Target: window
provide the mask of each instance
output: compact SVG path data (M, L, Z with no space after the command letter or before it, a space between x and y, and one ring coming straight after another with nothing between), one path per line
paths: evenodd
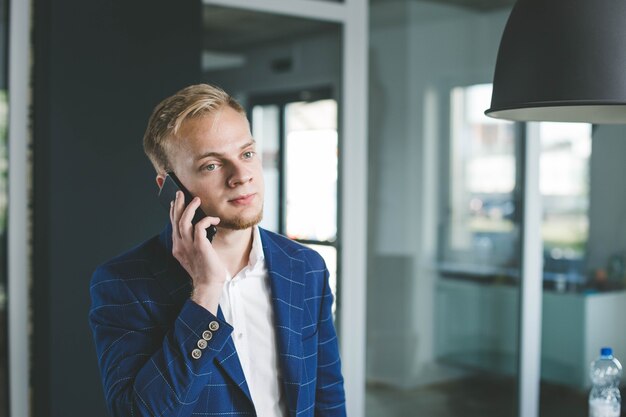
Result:
M442 233L440 237L440 258L444 272L501 279L511 279L517 277L519 246L519 227L522 196L520 187L521 171L520 157L523 126L486 117L482 112L489 107L491 84L479 84L466 87L453 87L450 96L450 144L445 146L442 178L447 178L442 205ZM591 124L539 123L539 131L542 146L540 184L543 200L544 282L547 287L559 289L566 285L578 285L584 282L584 270L585 247L588 234L589 176L589 161L591 150Z
M262 156L265 179L265 199L264 216L261 226L285 235L314 249L321 254L325 261L330 274L330 284L335 296L337 292L338 228L337 224L338 162L337 103L327 89L302 94L265 97L258 97L252 100L252 130Z
M540 163L540 188L543 198L543 226L542 231L544 246L544 279L550 287L561 290L568 286L577 286L585 283L584 269L585 251L588 235L589 184L589 163L591 152L591 125L583 123L541 123L539 128L542 148Z
M482 112L487 108L491 93L491 86L486 84L467 87L459 87L452 89L450 100L450 141L443 166L447 168L441 178L447 178L447 192L443 193L443 218L440 253L444 268L482 275L512 276L517 265L519 222L517 218L518 197L517 150L517 130L514 123L487 118Z

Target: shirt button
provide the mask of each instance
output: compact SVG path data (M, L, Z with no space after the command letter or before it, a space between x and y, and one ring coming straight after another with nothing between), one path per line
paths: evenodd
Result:
M205 330L202 334L202 338L207 341L211 340L211 339L213 335L211 331L209 330Z
M195 349L191 352L191 356L195 359L199 359L202 355L202 353L200 349Z
M202 350L206 348L208 344L206 340L204 339L199 339L197 343L198 348L202 349Z
M214 332L218 330L219 328L219 323L216 321L211 321L209 324L209 329Z
M239 332L237 336L239 340L240 339L243 337L243 333L240 332L240 334Z

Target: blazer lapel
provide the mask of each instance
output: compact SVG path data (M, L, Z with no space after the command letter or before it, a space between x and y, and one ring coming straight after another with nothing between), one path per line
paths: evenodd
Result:
M192 288L191 279L186 271L174 257L172 254L172 228L169 222L159 237L161 244L159 250L160 252L154 254L155 263L156 265L154 274L157 280L163 286L173 299L176 305L182 305L190 296ZM250 401L251 397L240 362L237 355L232 337L229 337L222 350L218 353L214 359L214 363L223 369L226 374L230 377L235 384L239 386ZM217 317L222 320L225 320L220 306L218 312Z
M269 276L273 310L276 329L277 344L281 367L284 390L287 395L289 410L297 410L297 403L301 380L302 358L302 318L304 302L304 263L295 253L290 253L285 245L280 246L276 241L277 237L260 228L265 261Z
M226 374L231 378L234 383L240 387L250 401L252 402L251 396L237 353L231 336L229 336L226 343L220 352L216 356L214 359L214 363L223 369ZM218 319L225 320L221 309L218 305Z

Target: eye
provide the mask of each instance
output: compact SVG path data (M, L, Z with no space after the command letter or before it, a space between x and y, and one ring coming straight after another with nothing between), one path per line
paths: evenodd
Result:
M213 170L217 169L217 164L213 164L207 164L204 168L204 170L209 171L215 171Z
M244 159L251 159L255 154L255 152L253 151L247 151L243 153L243 154Z

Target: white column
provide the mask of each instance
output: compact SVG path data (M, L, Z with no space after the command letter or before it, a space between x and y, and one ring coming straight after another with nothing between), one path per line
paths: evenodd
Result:
M524 210L522 228L522 251L520 317L519 348L519 417L537 417L539 413L539 397L542 313L543 257L543 244L541 234L542 202L539 185L540 136L538 123L527 123L524 157L523 175L524 179Z
M8 234L8 298L9 380L10 416L16 417L30 416L29 397L29 376L30 372L29 353L29 290L30 272L28 254L29 229L28 224L28 192L30 188L30 179L28 169L29 115L29 101L30 57L31 49L30 36L31 24L30 1L14 0L10 2L9 29L9 126L8 131L9 157Z
M352 417L363 417L365 413L365 354L366 282L367 196L367 161L368 139L367 126L368 92L368 6L366 0L345 0L348 12L344 27L343 66L342 141L342 163L341 167L342 183L341 206L342 248L341 277L341 349L346 391L348 415Z

